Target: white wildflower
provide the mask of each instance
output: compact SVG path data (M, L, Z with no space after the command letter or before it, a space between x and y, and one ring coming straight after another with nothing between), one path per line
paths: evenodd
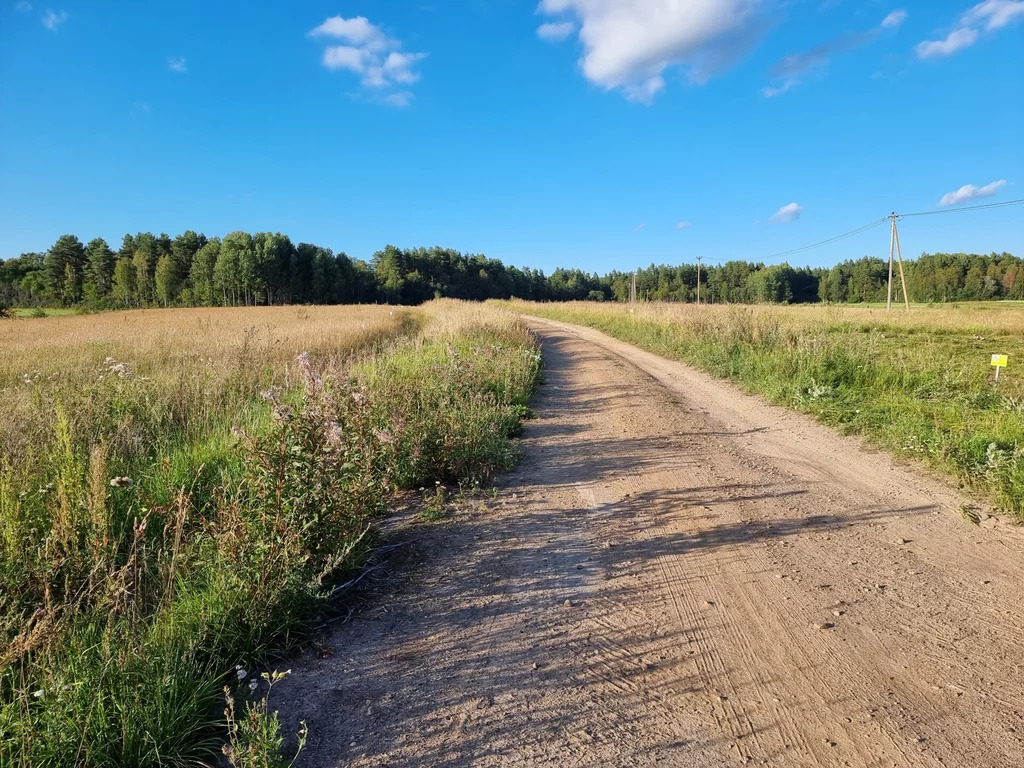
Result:
M336 422L330 422L325 432L325 440L328 446L333 449L337 449L342 445L343 431L341 425Z
M42 698L44 695L44 689L40 689L35 691L31 694L36 698Z
M247 678L248 674L246 670L238 668L240 669L236 669L236 676L239 681L243 681Z
M129 477L123 476L119 476L111 479L109 483L111 487L125 487L133 485L134 483L133 479Z
M254 679L250 681L249 686L250 691L251 691L255 692L257 689L259 684L257 679Z

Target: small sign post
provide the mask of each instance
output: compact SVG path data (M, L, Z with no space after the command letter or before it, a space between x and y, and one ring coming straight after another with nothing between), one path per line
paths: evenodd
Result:
M995 367L995 386L998 387L999 374L1001 369L1007 366L1008 362L1008 355L993 354L991 358L991 366Z

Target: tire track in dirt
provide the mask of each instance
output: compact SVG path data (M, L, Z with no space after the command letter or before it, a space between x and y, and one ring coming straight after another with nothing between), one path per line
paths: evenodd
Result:
M406 529L424 555L407 579L327 640L338 653L303 664L281 687L284 722L307 718L314 740L299 764L309 766L714 766L748 764L807 766L1006 766L1024 764L1024 682L1020 650L1024 641L1020 588L1024 571L1024 536L1012 527L970 528L958 518L959 494L915 467L903 467L797 414L771 407L685 366L645 353L594 331L530 318L544 345L547 381L534 404L539 417L525 427L523 464L504 479L496 501L449 524Z

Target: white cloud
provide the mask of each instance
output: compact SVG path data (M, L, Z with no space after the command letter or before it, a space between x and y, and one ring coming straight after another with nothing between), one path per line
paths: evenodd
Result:
M391 47L394 43L376 26L369 22L368 18L360 16L349 19L340 16L334 16L327 19L319 26L310 31L309 35L313 37L329 37L343 40L352 45L362 48L374 50Z
M638 233L645 229L648 225L647 221L642 223L633 228L633 233Z
M908 12L902 9L897 9L888 14L882 22L881 25L882 28L899 28L908 17Z
M552 42L563 41L575 31L576 27L575 23L569 21L565 22L557 22L545 23L538 27L537 32L538 37L544 40Z
M985 0L967 11L961 18L957 27L950 32L944 40L924 41L918 44L915 49L919 58L924 59L943 57L950 55L977 42L979 38L979 27L983 26L986 31L992 32L1002 28L1019 18L1024 18L1024 0Z
M817 45L805 52L790 54L780 59L774 66L770 76L776 84L763 86L761 93L764 98L771 98L785 93L801 83L809 73L824 71L835 56L847 53L875 41L879 36L880 30L897 28L909 17L905 10L899 9L889 13L878 26L861 32L847 32Z
M171 71L181 73L187 72L187 64L185 56L175 56L168 59L168 67Z
M28 0L19 0L15 6L15 10L20 13L27 13L31 11L33 6Z
M677 230L681 230L690 228L694 225L691 221L685 220L677 223L676 228Z
M944 40L924 41L918 44L915 49L919 58L924 59L943 57L974 44L978 38L978 32L972 28L964 27L953 30Z
M316 38L332 38L344 44L326 46L322 55L322 65L329 70L345 70L360 75L362 87L381 93L374 101L400 107L407 107L413 99L413 94L402 86L410 86L422 78L414 66L427 54L402 51L402 41L389 37L378 27L362 16L349 19L338 16L327 18L321 25L310 31L309 36Z
M798 219L805 208L794 201L782 207L774 213L771 219L778 223L789 223Z
M959 204L981 198L990 197L995 195L1007 185L1007 180L998 180L981 187L969 184L963 186L954 192L948 193L941 198L939 206L950 206Z
M737 56L748 48L756 31L755 24L760 0L580 0L541 0L539 11L552 15L572 14L580 21L579 38L585 48L581 64L585 78L607 90L619 89L631 100L649 102L665 87L664 73L669 67L686 66L691 81L701 83L734 61Z
M43 15L42 22L43 26L48 30L55 31L68 20L68 14L62 10L57 12L47 9Z
M346 69L354 72L361 73L365 71L365 57L364 50L349 46L332 46L325 49L322 60L325 67L329 69Z
M969 10L964 16L961 23L965 25L984 22L987 30L991 31L999 29L1007 25L1017 18L1024 16L1024 0L985 0Z
M761 88L761 93L764 98L772 98L787 92L800 83L799 79L790 79L785 81L778 86L765 86Z
M398 91L384 96L381 100L382 102L396 107L403 108L408 107L413 99L413 94L408 91Z

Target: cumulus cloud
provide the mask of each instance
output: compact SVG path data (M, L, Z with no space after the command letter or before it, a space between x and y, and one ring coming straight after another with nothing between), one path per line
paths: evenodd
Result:
M51 31L55 31L66 22L68 18L68 14L62 10L57 12L47 9L42 18L42 23L45 28Z
M677 230L681 230L690 228L694 225L691 221L685 220L677 223L676 228Z
M325 37L343 40L357 47L375 50L389 47L392 43L383 32L366 18L361 16L348 19L341 16L334 16L327 19L319 26L310 31L309 36L314 37Z
M181 73L187 72L187 64L185 56L175 56L168 59L168 67L171 71Z
M412 102L413 94L406 87L419 81L421 77L415 66L427 54L402 51L402 42L390 37L364 17L347 18L336 16L327 19L319 26L310 31L309 36L318 39L327 39L338 42L326 46L322 55L322 65L331 71L344 70L360 75L362 87L378 94L376 101L398 107L406 107Z
M881 23L881 28L899 28L908 17L908 12L900 8L889 13Z
M964 13L955 27L944 39L923 41L915 47L918 57L922 59L945 57L976 43L980 37L980 27L989 33L1003 28L1016 20L1024 17L1024 0L984 0Z
M966 27L953 30L945 39L930 41L923 41L917 45L915 49L919 58L926 59L948 56L957 51L972 45L978 40L978 32L972 28Z
M569 37L576 29L576 24L570 21L564 22L552 22L542 24L537 30L537 34L541 39L552 42L562 41Z
M805 208L796 202L792 202L782 207L772 215L771 220L778 223L789 223L798 219Z
M581 65L584 76L593 83L608 90L619 90L632 100L649 103L665 86L665 70L675 66L686 67L691 81L701 83L729 65L750 46L758 31L758 11L762 0L614 0L540 0L540 12L561 17L571 14L579 23L579 38L584 48Z
M1007 180L998 180L981 187L969 184L963 186L954 192L946 193L940 201L939 206L949 206L956 205L981 198L990 197L995 195L1007 185Z

